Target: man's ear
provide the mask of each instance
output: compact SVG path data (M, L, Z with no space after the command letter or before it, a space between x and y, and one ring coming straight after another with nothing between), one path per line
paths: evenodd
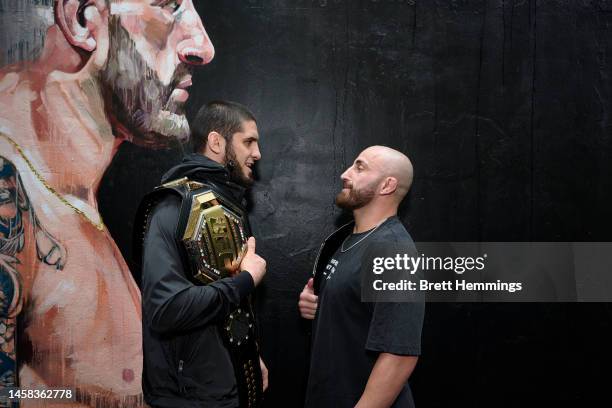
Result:
M223 156L225 151L225 139L222 135L215 131L213 131L208 134L207 138L207 142L206 146L216 155Z
M66 39L73 46L78 47L88 52L95 50L97 43L94 35L96 31L96 26L100 24L101 18L99 11L96 6L96 0L57 0L55 3L55 19Z
M398 187L398 180L394 177L386 177L381 189L380 194L385 195L393 194L397 189Z

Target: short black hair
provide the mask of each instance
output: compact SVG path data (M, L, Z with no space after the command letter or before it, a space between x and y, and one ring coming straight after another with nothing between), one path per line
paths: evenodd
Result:
M222 135L229 144L234 133L241 132L243 122L248 121L256 121L255 117L249 109L239 103L228 101L217 100L208 103L199 110L191 125L191 136L193 147L195 152L203 152L206 146L208 135L214 131Z

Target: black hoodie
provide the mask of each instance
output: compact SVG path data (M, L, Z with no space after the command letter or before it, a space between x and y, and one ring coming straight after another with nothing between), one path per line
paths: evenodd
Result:
M169 193L153 210L143 247L142 286L143 356L143 390L146 402L154 407L238 407L238 397L234 372L230 357L219 332L218 325L223 322L231 310L254 290L254 282L249 272L243 272L231 278L225 278L204 286L194 285L186 276L187 267L182 263L176 232L180 209L180 197ZM235 199L237 204L243 206L244 188L230 181L229 174L225 167L199 154L190 154L163 176L162 183L185 177L195 181L212 182L227 196Z
M222 188L224 193L234 199L239 205L244 205L244 198L245 188L231 181L229 173L226 167L200 154L193 153L185 156L180 164L173 167L162 176L161 184L174 180L186 177L192 180L207 182L213 182Z

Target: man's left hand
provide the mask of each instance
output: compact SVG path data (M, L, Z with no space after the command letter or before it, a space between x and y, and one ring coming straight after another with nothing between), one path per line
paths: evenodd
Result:
M265 392L268 387L268 370L265 364L261 358L260 356L260 367L262 375L263 391Z

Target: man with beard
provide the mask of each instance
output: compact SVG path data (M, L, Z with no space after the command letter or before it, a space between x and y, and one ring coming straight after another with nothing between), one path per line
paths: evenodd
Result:
M156 0L63 0L53 2L52 25L48 28L42 52L36 61L7 67L0 74L0 181L2 189L0 201L0 278L3 294L0 322L0 368L4 385L17 384L24 388L69 388L75 390L76 403L97 406L139 406L142 402L141 384L142 356L140 294L127 266L97 210L96 192L105 171L121 144L126 141L148 146L165 146L185 140L189 134L188 124L182 112L191 82L188 68L208 63L213 58L214 50L192 1ZM19 378L3 369L19 360ZM14 336L19 309L21 325Z
M194 275L202 270L202 260L213 265L212 254L220 251L214 243L226 239L225 215L208 217L202 209L207 195L215 194L215 208L219 208L217 201L223 199L223 205L234 208L232 217L239 218L245 213L244 193L253 183L253 166L261 157L258 144L259 137L255 117L246 107L232 102L214 101L201 108L192 125L192 137L195 153L186 156L181 163L167 172L162 179L163 185L145 198L135 224L144 228L142 261L143 343L144 358L143 387L146 402L154 407L256 407L260 384L253 372L253 364L259 366L264 390L267 386L267 370L256 349L255 332L248 297L261 281L266 271L265 261L255 253L255 238L248 239L248 249L238 266L231 271L229 276L198 281ZM236 323L226 322L242 309L249 309L245 314L250 329L240 341L232 332ZM205 226L187 235L206 236L196 240L200 243L206 242L193 253L184 242L185 231L197 223ZM244 370L250 379L243 376Z
M398 206L409 190L412 182L413 172L410 160L398 151L383 146L373 146L364 150L342 175L343 188L336 198L336 205L353 213L354 221L342 227L325 240L316 262L314 279L309 280L300 295L299 307L302 317L313 321L311 360L305 407L327 408L362 407L412 407L414 403L407 381L415 367L420 351L420 339L425 305L421 302L394 303L388 302L361 302L362 272L372 273L371 260L375 257L415 252L414 243L397 216Z

